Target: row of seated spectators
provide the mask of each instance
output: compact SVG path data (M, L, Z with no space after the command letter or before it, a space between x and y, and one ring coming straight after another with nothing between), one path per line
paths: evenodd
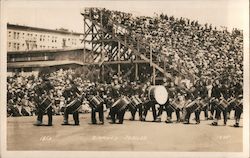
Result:
M36 86L40 85L43 82L42 77L29 76L15 75L16 76L8 77L7 88L8 89L7 96L7 105L8 115L18 116L27 115L32 115L36 114L36 104L34 98ZM46 78L49 78L54 87L54 88L50 94L50 98L52 99L53 105L52 103L53 107L54 114L55 114L59 115L63 113L62 107L64 106L65 102L65 100L63 96L63 92L66 87L66 80L74 77L72 77L75 73L75 71L70 69L68 70L61 70L63 69L56 71L49 74ZM78 87L82 87L82 88L88 85L92 84L94 84L89 81L81 79L83 78L77 77L79 78L74 78L75 83L77 83ZM86 112L90 112L90 109L88 105L84 106L83 105L81 110L80 108L80 112L84 113ZM83 100L83 104L88 104L88 102Z
M167 65L169 70L177 70L190 76L194 75L200 77L205 75L210 77L219 75L226 76L232 76L242 79L243 77L243 31L238 29L234 29L230 32L225 28L217 28L207 24L202 25L197 21L193 21L184 17L178 18L164 14L157 15L153 17L139 16L134 16L131 14L118 11L113 11L102 8L88 8L85 13L89 15L94 19L98 21L102 20L102 24L107 28L115 31L116 34L128 34L127 37L128 41L132 41L136 38L141 43L146 43L147 50L151 44L153 53L158 56L157 60L161 61L165 60L168 64ZM120 28L125 28L125 31Z

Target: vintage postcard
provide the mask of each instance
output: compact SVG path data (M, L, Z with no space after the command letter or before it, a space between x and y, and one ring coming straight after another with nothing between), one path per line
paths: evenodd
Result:
M1 123L1 157L5 158L20 157L152 157L222 157L249 158L249 152L249 2L245 0L194 0L128 1L124 0L118 1L111 0L107 1L49 1L31 0L17 1L6 0L1 2Z

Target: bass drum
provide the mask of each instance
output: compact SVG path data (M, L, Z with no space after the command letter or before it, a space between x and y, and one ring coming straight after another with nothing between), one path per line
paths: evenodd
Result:
M167 89L163 86L151 86L149 89L149 91L148 96L149 100L155 100L158 104L163 105L167 102L168 98L168 94Z

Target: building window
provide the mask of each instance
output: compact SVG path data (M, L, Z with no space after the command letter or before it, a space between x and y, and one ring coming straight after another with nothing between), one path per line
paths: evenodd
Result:
M11 48L11 42L9 42L8 47Z
M16 43L14 43L14 47L13 45L14 51L16 48Z
M16 32L14 32L14 39L16 39Z
M11 32L10 30L8 36L11 37Z
M18 42L17 46L17 50L19 50L19 48L20 44Z

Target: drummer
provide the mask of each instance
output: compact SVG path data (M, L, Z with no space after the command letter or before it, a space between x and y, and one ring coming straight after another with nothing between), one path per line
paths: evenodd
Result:
M143 107L141 102L139 105L134 108L136 109L130 109L131 113L131 118L129 119L133 121L134 119L135 121L135 117L137 110L139 113L139 119L141 122L142 118ZM136 82L136 81L132 83L132 88L133 86L132 91L132 95L137 96L141 101L140 94L142 94L142 88L139 84L139 82Z
M153 118L153 122L159 122L159 120L157 120L156 104L156 101L154 100L149 100L147 94L148 96L150 85L151 87L151 83L149 82L147 82L145 86L144 95L145 98L147 98L144 103L144 113L143 111L142 121L146 121L146 117L149 109L151 108L152 110Z
M238 99L242 106L242 109L235 107L235 122L234 127L239 127L240 118L243 111L243 105L242 101L243 97L243 90L242 86L243 82L242 81L238 81L236 85L235 86L235 94L237 101ZM236 106L238 106L237 104Z
M239 103L237 104L241 104L242 107L241 107L242 109L235 107L235 122L234 127L239 127L240 118L243 111L243 106L242 105L243 105L242 101L243 97L243 95L238 95L240 96L237 96L238 101L239 99ZM239 107L240 107L240 105L235 105Z
M197 106L199 98L199 94L197 89L194 88L196 87L191 87L188 93L186 93L185 98L186 102L184 108L183 106L184 122L182 123L187 124L189 124L190 117L192 113L193 112L188 111L186 106L193 102L195 106L196 104ZM200 109L196 109L195 111L194 109L196 124L199 124L200 122L200 116L199 118L200 113Z
M212 123L213 126L217 126L218 124L218 120L219 120L221 116L221 112L223 113L224 125L226 125L227 121L227 111L226 109L221 111L219 108L219 104L221 103L219 103L226 95L227 94L222 94L223 90L222 92L222 85L218 79L215 81L215 85L212 90L212 98L213 96L216 100L215 105L216 103L216 109L215 107L216 112L215 115L215 119Z
M66 101L64 112L64 120L62 124L63 125L69 125L68 120L68 116L71 112L68 110L66 106L80 95L80 92L73 81L68 79L67 81L66 79L66 88L63 93L63 97L65 98L65 103ZM73 118L76 126L80 125L79 124L79 114L78 110L74 112L73 113Z
M121 97L123 97L130 98L132 93L132 86L130 85L128 80L120 80L121 88L120 86ZM121 110L122 109L118 110L117 117L118 115L119 124L123 124L125 112L127 111L128 107L127 105L125 108Z
M119 99L120 99L121 95L120 91L121 89L121 84L119 84L119 81L117 76L115 75L113 78L114 81L112 86L111 89L110 95L114 98L112 98L112 103L113 103ZM123 123L123 119L121 119L121 112L118 111L120 110L115 107L111 107L110 110L111 122L109 123L114 124L116 123L116 119L120 118L119 119L119 124L122 124ZM119 114L120 112L120 116Z
M49 97L50 91L51 91L53 87L49 80L45 79L43 79L44 83L39 85L35 88L37 90L35 90L36 92L34 97L34 101L35 101L37 105L41 104L43 100L47 97ZM52 106L51 106L45 111L41 110L43 109L38 108L40 106L37 106L37 119L36 123L33 125L38 126L42 126L43 124L43 116L46 112L48 116L48 126L52 126Z
M177 117L176 123L178 123L182 121L183 121L185 114L184 116L183 109L186 103L186 97L185 99L186 93L187 92L181 91L179 90L177 94L176 105L177 103L176 112L176 119Z
M162 113L164 108L165 108L167 116L167 118L165 122L168 123L172 123L172 113L175 112L176 109L172 109L170 106L171 103L175 100L174 97L176 92L176 88L175 87L174 82L173 82L169 79L168 81L165 77L163 80L163 86L167 89L168 93L168 99L166 103L162 106L160 106L158 113L158 115L156 116L160 117Z
M100 106L99 104L98 107L98 108L91 107L91 120L92 124L97 124L96 115L97 111L98 113L100 124L102 124L103 126L104 122L104 116L103 105L103 101ZM97 87L97 84L95 83L93 83L91 87L88 95L95 96L99 95L100 97L100 95L102 92L102 91L101 87Z

